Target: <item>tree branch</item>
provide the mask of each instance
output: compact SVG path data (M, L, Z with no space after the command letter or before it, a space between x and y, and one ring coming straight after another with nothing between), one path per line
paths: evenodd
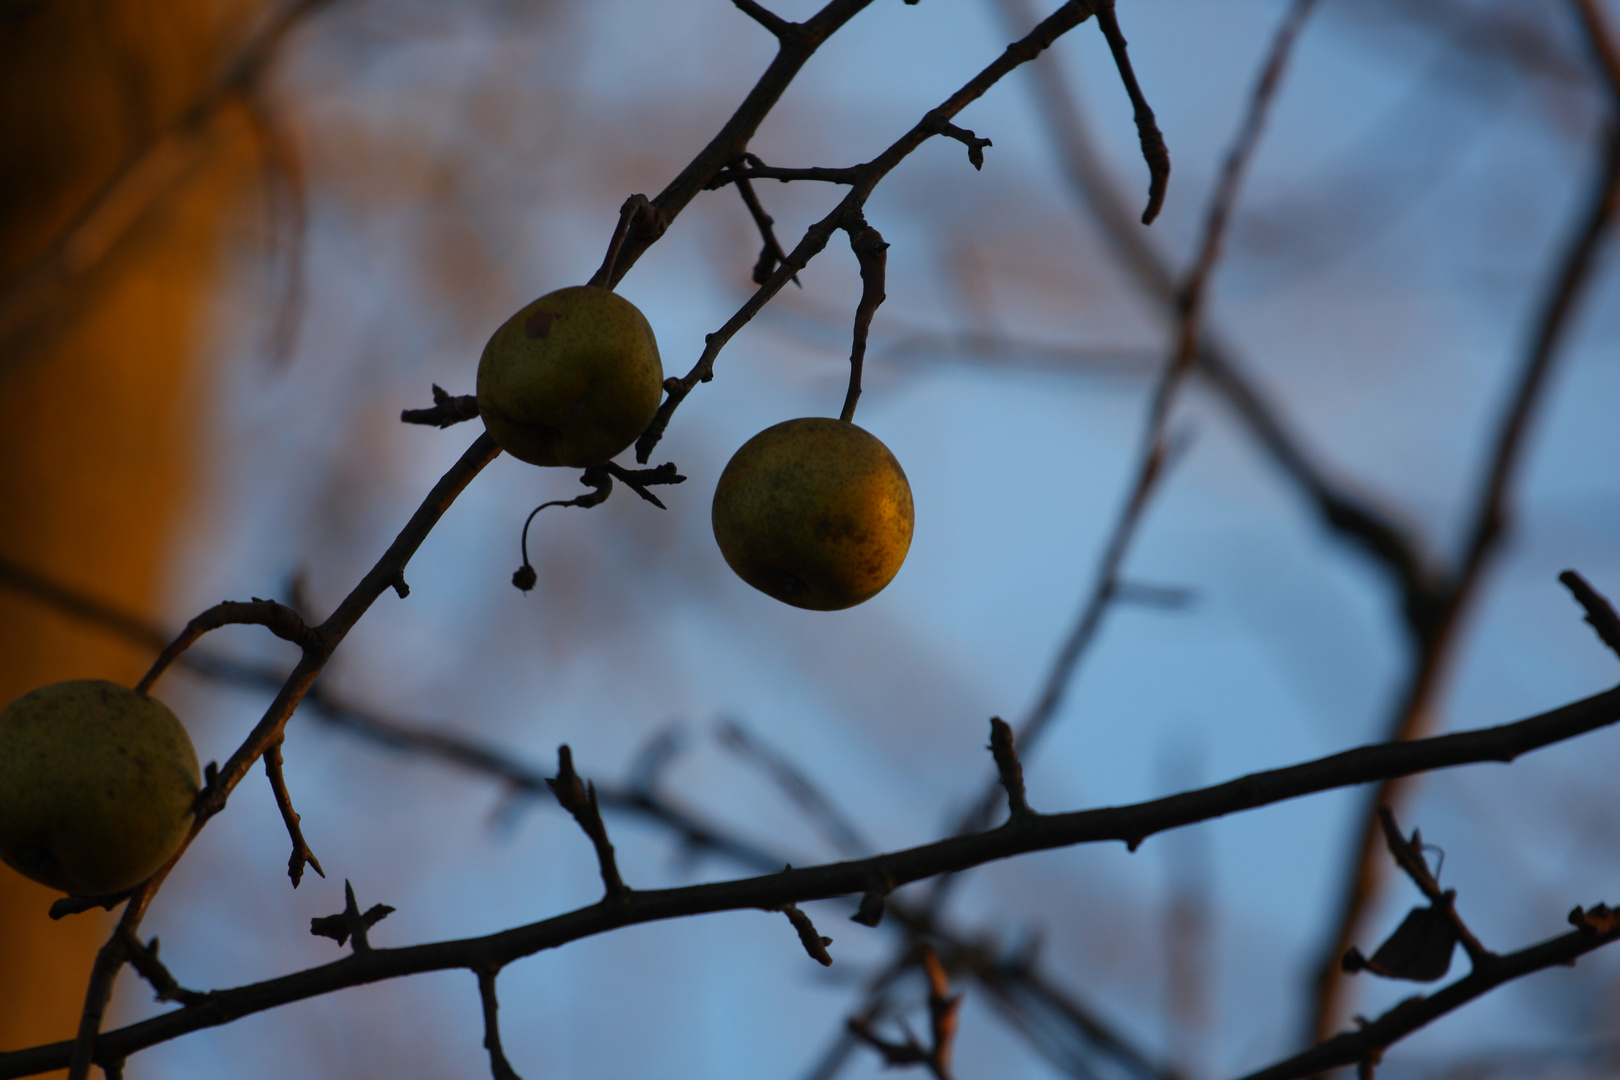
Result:
M496 990L496 979L500 968L487 966L476 969L485 1030L483 1044L488 1052L493 1080L522 1080L505 1056L501 1044L498 1022L499 1005Z
M595 847L607 900L624 900L631 893L618 872L614 849L608 837L600 812L594 784L585 785L574 770L570 748L565 744L559 747L559 775L546 781L560 805L572 815Z
M1575 570L1567 570L1559 575L1559 581L1567 587L1586 612L1585 621L1592 626L1599 637L1610 649L1620 656L1620 616L1606 598L1594 589Z
M1474 504L1473 518L1461 562L1449 579L1438 609L1418 640L1419 651L1405 687L1385 730L1390 741L1416 737L1430 721L1433 700L1463 616L1501 539L1512 481L1521 461L1530 424L1573 316L1589 281L1602 240L1620 201L1620 125L1611 124L1604 133L1604 146L1597 173L1567 243L1559 253L1534 321L1523 366L1493 439L1490 462ZM1343 903L1334 918L1326 947L1318 960L1314 998L1308 1020L1313 1043L1323 1038L1337 1021L1343 987L1339 959L1351 945L1367 906L1376 898L1384 865L1379 855L1381 832L1376 808L1397 803L1400 795L1394 782L1385 782L1368 795L1351 855Z
M635 444L637 461L646 462L680 404L698 383L712 380L714 360L730 339L820 251L838 228L858 228L863 222L862 209L876 185L922 143L944 131L945 124L1013 69L1035 58L1060 36L1091 15L1090 4L1081 0L1070 0L1025 36L1007 47L1002 54L877 157L857 168L859 174L846 197L825 217L812 225L774 273L719 330L706 336L702 355L686 376L665 381L666 397L651 423ZM740 147L725 162L737 161L744 148Z
M1508 762L1522 754L1620 722L1620 686L1512 724L1417 740L1367 746L1286 768L1252 774L1217 785L1132 805L1033 817L1019 826L960 836L870 858L788 870L757 877L668 889L631 891L612 904L599 903L532 924L481 937L357 953L339 961L251 985L209 993L206 1007L187 1007L102 1035L96 1050L97 1060L119 1058L194 1030L347 987L422 972L493 963L500 964L620 927L721 911L766 909L864 892L873 880L886 879L895 886L1037 850L1116 840L1134 844L1155 833L1320 792L1397 776L1487 761ZM73 1043L64 1042L0 1054L0 1080L61 1068L73 1057Z
M281 750L284 740L278 739L266 748L263 758L266 772L277 804L292 844L292 850L288 865L288 872L294 888L300 884L305 866L309 866L321 877L325 877L324 871L304 838L301 828L301 817L293 807L283 773L283 762Z
M1108 43L1122 81L1132 102L1142 153L1150 173L1149 199L1141 217L1141 224L1148 225L1156 218L1163 204L1171 168L1168 151L1152 110L1140 88L1128 55L1127 45L1114 13L1114 0L1105 0L1096 6L1097 22Z

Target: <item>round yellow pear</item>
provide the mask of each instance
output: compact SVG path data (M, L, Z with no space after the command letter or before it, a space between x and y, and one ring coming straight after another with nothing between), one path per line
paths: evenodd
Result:
M482 353L477 375L477 402L487 430L502 449L523 461L542 466L587 467L605 462L629 446L651 422L661 399L663 374L655 337L646 319L634 305L605 287L579 286L553 291L522 308L495 331Z
M813 610L839 610L862 603L883 589L896 575L908 552L915 520L911 490L899 463L879 439L849 421L826 418L801 418L780 423L755 435L736 452L720 476L712 508L713 531L725 561L746 583L787 604Z
M161 701L120 685L100 680L76 680L47 685L17 699L0 712L0 860L38 882L73 895L106 897L143 882L176 851L189 830L199 783L198 759L182 723Z

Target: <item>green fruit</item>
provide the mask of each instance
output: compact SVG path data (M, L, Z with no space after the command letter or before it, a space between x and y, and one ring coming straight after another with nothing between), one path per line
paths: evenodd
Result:
M197 757L181 721L161 701L117 684L97 679L54 683L24 695L0 711L0 860L40 883L75 895L100 896L118 893L144 881L177 850L189 830L199 782Z
M498 328L484 349L477 374L477 400L486 428L502 449L522 460L536 465L582 467L603 463L629 446L651 422L662 396L662 367L653 331L636 306L606 288L579 286L548 293L520 310Z
M827 418L803 418L783 422L758 433L738 450L721 474L711 511L714 534L727 564L748 584L789 605L815 610L838 610L859 604L882 590L897 573L909 549L914 520L911 490L900 465L882 442L853 423Z

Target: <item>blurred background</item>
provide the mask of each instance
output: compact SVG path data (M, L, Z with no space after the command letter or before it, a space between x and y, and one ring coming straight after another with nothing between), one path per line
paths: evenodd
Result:
M656 509L622 490L597 510L548 509L529 532L536 591L513 589L522 520L537 503L580 493L576 475L499 458L461 498L409 567L410 599L386 595L350 637L287 732L287 782L327 876L288 887L285 831L257 772L179 865L145 923L183 985L236 986L337 958L307 920L342 909L342 883L398 910L371 934L380 947L491 932L595 901L600 888L589 843L525 778L553 772L559 742L606 792L656 794L664 819L609 802L607 823L633 888L711 880L920 843L950 832L991 780L986 720L1028 716L1081 609L1126 493L1173 320L1163 283L1185 272L1214 179L1285 5L1276 0L1131 0L1118 13L1176 168L1161 220L1131 224L1147 185L1129 105L1096 25L1084 24L957 119L994 143L977 173L958 143L933 139L881 184L866 215L892 245L859 414L911 477L918 522L908 563L885 593L846 613L790 610L736 580L713 545L707 509L720 468L753 432L792 416L838 413L859 274L842 236L729 345L653 454L690 477ZM772 38L728 3L554 0L104 0L7 0L0 8L0 506L0 698L71 676L135 680L154 650L89 600L168 632L219 599L277 595L324 619L477 431L401 426L435 384L469 394L483 341L513 309L595 271L625 195L659 191L720 127L774 53ZM1323 0L1298 42L1213 279L1209 333L1310 470L1408 531L1425 568L1459 563L1501 419L1599 163L1606 103L1572 5L1561 0ZM1228 391L1195 379L1171 421L1178 452L1123 566L1125 582L1025 770L1034 807L1054 811L1134 801L1383 739L1418 654L1389 571L1333 530ZM1257 1068L1303 1045L1315 973L1332 933L1366 794L1335 792L1149 839L1030 856L966 874L941 912L942 948L963 993L959 1077L1226 1076ZM842 1033L850 1014L927 1027L899 920L868 930L831 902L807 905L837 963L813 965L780 915L741 912L634 928L519 962L500 979L506 1054L525 1077L872 1077L883 1062ZM1425 732L1508 722L1609 686L1614 664L1555 579L1567 566L1620 595L1620 276L1601 252L1539 398L1508 497L1509 527L1440 656ZM1520 760L1422 778L1399 813L1445 853L1440 877L1485 943L1505 952L1560 933L1571 906L1620 899L1619 743L1611 731ZM1017 0L878 0L816 53L751 145L772 166L849 165L873 157L1046 13ZM459 971L350 990L188 1036L132 1058L127 1075L472 1077L486 1070L475 980ZM1384 1076L1585 1077L1620 1072L1620 957L1602 954L1509 986L1394 1049ZM749 292L760 240L742 200L730 188L699 196L619 286L656 327L667 374L682 374ZM0 875L0 1046L69 1038L103 918L46 921L47 890ZM228 757L269 700L250 680L177 670L160 684L206 760ZM756 189L789 249L843 189L760 181ZM378 725L432 732L497 752L504 776L377 738ZM290 667L290 648L239 627L205 642L241 669ZM1420 896L1388 878L1356 941L1369 954ZM1415 992L1359 976L1334 1026ZM114 999L118 1023L165 1009L127 972ZM729 853L679 838L676 812L735 840ZM785 761L836 813L780 780Z

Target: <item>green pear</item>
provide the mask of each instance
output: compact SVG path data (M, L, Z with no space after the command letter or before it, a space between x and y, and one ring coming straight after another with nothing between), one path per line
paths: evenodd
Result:
M501 448L521 460L537 465L583 467L604 463L630 445L650 423L661 400L663 373L655 337L646 319L633 304L604 287L580 286L553 291L522 308L495 331L482 353L477 375L477 400L486 428Z
M914 514L910 486L898 462L881 441L853 423L830 418L801 418L780 423L755 435L736 452L720 476L712 508L713 531L725 561L748 584L789 605L815 610L838 610L864 602L889 584L904 561L912 537Z
M48 685L25 694L0 711L0 859L29 878L73 895L102 896L118 893L144 881L178 849L189 829L200 780L197 757L182 723L162 701L117 684L98 680L75 680Z

